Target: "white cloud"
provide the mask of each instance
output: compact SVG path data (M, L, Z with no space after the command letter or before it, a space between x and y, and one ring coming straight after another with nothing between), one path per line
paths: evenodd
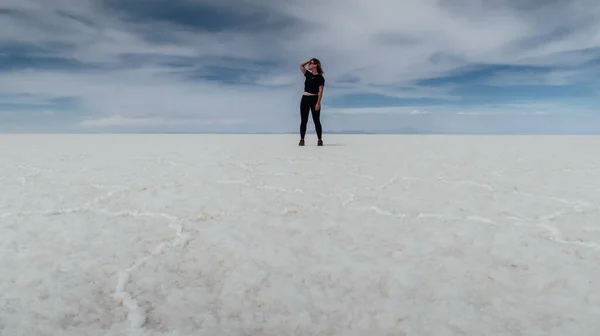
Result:
M436 108L435 106L391 106L389 107L371 107L349 108L328 108L328 113L332 114L351 115L416 115L414 116L431 114L433 111L444 112L443 109Z
M11 40L40 46L50 54L100 66L95 71L26 70L3 73L0 77L0 93L19 95L32 95L38 103L54 97L75 97L81 99L82 114L72 122L88 126L132 125L147 126L192 119L213 122L217 120L246 120L249 126L274 121L295 130L303 79L297 68L298 62L317 56L324 62L327 84L323 105L327 106L329 98L339 95L373 93L398 98L423 98L458 99L451 93L455 86L417 87L413 81L449 74L471 64L503 63L558 66L571 68L547 74L515 73L493 77L489 83L500 85L515 83L561 84L589 80L586 70L576 67L598 54L583 49L600 47L600 5L590 1L546 1L528 10L518 8L520 2L469 0L455 1L413 0L401 1L383 0L375 2L348 0L253 3L245 0L227 1L217 5L242 13L267 12L273 16L286 15L294 25L284 30L252 32L246 31L200 32L164 23L146 23L127 21L91 0L4 0L2 7L18 11L22 14L0 16L0 40ZM231 58L274 62L273 67L256 69L246 63L234 63L241 68L262 71L244 80L250 84L228 85L185 78L191 71L200 72L217 65L231 65ZM396 113L412 115L435 114L444 109L416 105L403 108L375 109L343 109L345 114ZM158 62L170 57L192 57L197 63L178 70ZM129 54L143 55L149 63L137 64L122 57ZM555 39L545 38L535 43L537 37L554 35L558 31L570 32ZM146 39L153 31L165 37L159 42ZM340 83L348 76L355 78L355 83ZM194 0L199 3L216 5L214 1ZM329 108L329 112L338 113L343 110Z
M140 117L138 118L124 117L120 115L114 115L109 117L99 119L87 120L80 123L81 126L90 127L124 126L155 126L159 125L172 126L179 126L191 123L198 124L235 124L241 122L243 119L225 119L221 118L209 119L205 118L175 119L171 119L167 117Z
M505 103L507 104L495 105L461 106L457 105L452 106L448 105L427 105L376 107L344 108L329 108L328 113L332 114L349 116L354 115L364 115L375 116L379 115L412 116L415 118L426 118L443 116L451 118L456 115L473 116L529 116L568 115L575 117L592 116L596 110L596 107L582 106L575 106L567 104L553 103Z
M479 83L494 86L531 85L558 86L580 84L591 84L595 82L600 74L600 66L596 65L592 65L585 67L577 67L567 66L548 71L530 70L525 69L518 71L507 71L493 75L481 81Z

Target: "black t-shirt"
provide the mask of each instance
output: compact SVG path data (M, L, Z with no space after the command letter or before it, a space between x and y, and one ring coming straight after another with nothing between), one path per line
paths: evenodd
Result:
M314 75L312 72L307 70L304 74L304 75L306 79L305 80L304 91L309 93L318 94L319 90L319 86L324 85L325 85L325 80L323 76L319 74Z

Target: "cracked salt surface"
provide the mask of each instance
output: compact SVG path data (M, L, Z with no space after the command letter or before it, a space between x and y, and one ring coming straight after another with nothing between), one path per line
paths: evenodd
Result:
M600 180L596 137L424 136L327 136L327 142L339 146L297 147L295 135L5 135L0 137L0 302L0 335L535 335L597 335L600 328Z

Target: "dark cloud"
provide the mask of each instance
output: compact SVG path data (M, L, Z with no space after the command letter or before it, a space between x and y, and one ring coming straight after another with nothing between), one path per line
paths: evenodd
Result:
M80 15L73 13L69 13L68 8L66 9L57 9L55 12L56 15L67 20L71 20L83 25L90 27L98 27L98 24L92 20L89 19Z
M0 72L5 71L12 71L26 69L43 69L66 70L72 71L85 68L90 68L90 64L84 64L76 60L64 58L25 55L17 53L0 54Z
M158 0L103 0L103 6L110 12L114 13L125 22L135 22L139 24L154 24L159 23L181 27L196 31L212 32L210 33L229 31L261 32L286 29L295 22L291 17L275 12L256 10L241 11L233 6L223 6L216 2L202 2L186 0L180 1ZM157 28L154 33L161 34Z

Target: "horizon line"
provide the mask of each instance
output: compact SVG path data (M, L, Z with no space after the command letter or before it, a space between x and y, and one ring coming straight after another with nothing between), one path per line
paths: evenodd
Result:
M299 135L299 132L226 132L204 131L188 132L182 131L176 132L158 131L154 132L118 131L86 132L79 132L73 131L71 132L0 132L0 135ZM323 131L323 136L330 135L600 135L600 132L357 132L327 132ZM307 135L315 135L315 133L307 132Z

